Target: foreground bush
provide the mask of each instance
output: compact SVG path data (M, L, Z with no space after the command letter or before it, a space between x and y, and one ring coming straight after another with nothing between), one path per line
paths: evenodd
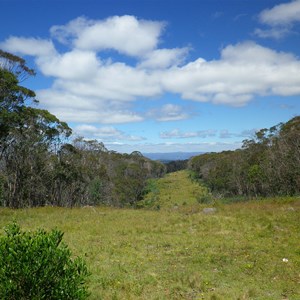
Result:
M0 299L19 299L26 300L57 299L61 300L68 299L87 299L88 293L85 284L88 273L85 262L81 258L71 259L71 252L65 244L61 243L63 234L60 230L54 230L47 232L41 229L34 232L27 232L21 231L19 225L15 224L8 225L5 229L5 235L0 237Z

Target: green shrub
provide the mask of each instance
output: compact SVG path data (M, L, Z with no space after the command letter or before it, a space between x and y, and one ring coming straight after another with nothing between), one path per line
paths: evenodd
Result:
M201 194L196 197L198 203L201 204L210 204L214 202L214 200L213 196L209 193L204 193L206 194Z
M88 188L88 192L92 205L99 204L102 202L103 195L103 184L100 178L97 176L90 181Z
M70 299L85 299L89 296L85 285L88 272L85 262L80 258L71 259L71 252L65 244L61 243L63 235L61 231L54 229L49 232L40 229L34 232L29 232L21 231L19 225L14 223L9 225L5 228L5 235L0 236L0 299L15 300L26 300L57 299L61 300Z

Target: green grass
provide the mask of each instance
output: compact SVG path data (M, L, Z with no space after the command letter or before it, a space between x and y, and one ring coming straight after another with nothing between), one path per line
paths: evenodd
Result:
M48 229L56 227L65 232L64 240L70 247L74 255L84 256L92 274L89 283L91 294L90 299L270 299L300 299L300 198L279 201L273 199L227 204L216 203L217 212L213 214L205 214L201 211L207 206L198 204L192 196L193 192L188 183L181 184L181 178L187 178L183 172L170 174L159 183L161 193L162 187L175 182L179 189L169 192L172 204L168 205L168 195L160 195L161 206L166 208L159 211L120 209L93 207L71 209L50 207L18 210L0 209L0 228L13 220L17 220L24 229L34 229L41 227ZM179 204L175 210L174 203Z
M142 202L146 204L145 206L156 208L156 207L163 208L179 208L180 206L191 205L198 203L199 199L206 198L204 197L209 196L207 188L203 186L200 186L197 182L193 182L189 177L189 174L186 170L176 172L167 174L164 178L152 180L150 182L150 193L145 196L145 200Z

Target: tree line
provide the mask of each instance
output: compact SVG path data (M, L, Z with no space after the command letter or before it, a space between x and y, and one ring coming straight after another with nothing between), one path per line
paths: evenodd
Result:
M281 123L268 129L262 129L256 133L252 139L244 140L242 149L234 151L226 151L219 153L208 153L191 158L188 164L189 169L193 171L197 178L203 181L210 188L213 193L225 196L241 196L254 197L263 196L296 195L300 193L300 116L296 116L285 123Z
M73 138L71 128L48 111L34 107L37 102L35 93L21 84L28 77L36 75L34 71L27 66L25 60L19 57L0 50L0 205L15 208L49 205L67 206L84 205L97 205L102 204L116 206L135 206L142 197L148 179L162 176L165 172L165 166L158 162L152 161L144 157L138 151L130 154L122 154L107 150L103 144L95 140L86 140L82 137Z

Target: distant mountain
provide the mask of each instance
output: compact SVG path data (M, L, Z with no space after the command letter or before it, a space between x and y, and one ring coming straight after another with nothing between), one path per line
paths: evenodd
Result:
M164 162L179 160L185 160L197 155L203 154L203 152L172 152L170 153L143 153L144 156L152 160L158 160Z

